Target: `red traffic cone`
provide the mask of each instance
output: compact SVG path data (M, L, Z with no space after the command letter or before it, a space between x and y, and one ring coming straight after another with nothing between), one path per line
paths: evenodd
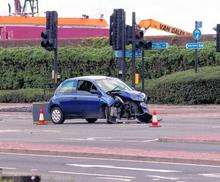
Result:
M161 126L158 119L156 111L153 111L152 122L150 127L161 127Z
M38 123L36 124L41 125L46 125L47 124L47 120L46 122L44 118L44 113L43 108L40 108L39 119Z

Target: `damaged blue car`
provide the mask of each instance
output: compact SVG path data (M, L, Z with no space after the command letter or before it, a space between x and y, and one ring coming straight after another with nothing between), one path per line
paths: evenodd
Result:
M152 116L149 112L147 104L148 100L148 96L144 93L135 90L127 85L119 79L117 78L102 76L84 76L82 77L70 78L61 83L50 100L49 105L49 109L52 121L55 124L62 124L67 119L74 119L81 118L85 120L90 123L95 123L99 119L106 119L106 123L115 123L119 120L123 118L132 119L137 119L141 122L148 123L152 120Z

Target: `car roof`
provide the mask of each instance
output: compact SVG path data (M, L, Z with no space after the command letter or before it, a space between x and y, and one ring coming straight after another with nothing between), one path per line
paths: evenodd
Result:
M100 76L96 75L98 76L86 76L76 77L68 79L69 80L85 80L92 81L96 80L109 78L114 79L114 77Z

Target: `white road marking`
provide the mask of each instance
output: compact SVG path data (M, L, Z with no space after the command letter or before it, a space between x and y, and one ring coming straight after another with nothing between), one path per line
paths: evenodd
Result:
M150 142L159 141L159 139L158 138L154 139L145 140L129 139L124 138L122 139L114 139L111 137L92 137L88 138L56 138L59 140L77 141L92 141L107 142L119 142L134 143L143 143Z
M38 132L44 132L57 133L61 133L61 131L55 130L51 130L45 129L47 130L35 130ZM34 129L33 131L35 132Z
M215 129L217 128L220 128L220 126L214 126L210 127Z
M41 132L39 133L45 132L56 133L60 133L60 131L54 130L33 130L29 129L21 130L14 129L16 130L0 130L0 133L10 133L23 132L21 133L28 132L34 132L32 133L36 132L34 133Z
M133 179L136 177L128 176L114 175L110 175L95 173L81 173L64 171L47 171L50 173L66 174L74 175L78 175L93 176L107 177L118 178L122 178Z
M21 132L21 130L0 130L0 133L8 133Z
M179 180L179 178L169 177L160 176L154 175L148 175L146 176L158 179L173 180Z
M144 142L150 142L159 141L159 139L157 138L155 139L147 140L141 141Z
M116 178L104 177L96 177L99 179L105 179L113 181L125 181L128 182L132 180L130 179Z
M211 173L209 174L199 174L199 175L207 177L216 178L220 178L220 173Z
M58 140L62 140L75 141L93 141L96 139L92 138L58 138Z
M0 165L0 169L9 170L15 170L17 168L7 167L1 167Z
M139 168L123 167L119 166L105 165L92 165L76 164L65 164L68 166L72 166L86 168L100 168L115 169L129 170L136 171L143 171L154 172L167 173L171 173L180 172L182 171L172 170L157 169L143 168Z
M59 158L76 159L94 160L101 161L113 161L124 162L141 163L159 164L177 165L184 166L189 166L202 167L219 168L220 168L220 165L211 165L199 164L183 163L165 162L153 161L135 160L127 159L123 159L105 158L87 157L74 157L62 155L58 155L34 154L17 153L9 152L0 152L0 156L1 154L6 155L12 155L25 156L42 157Z
M95 138L90 137L92 138L87 138L87 140L92 141L96 140L95 139Z
M29 171L38 171L38 169L32 169Z

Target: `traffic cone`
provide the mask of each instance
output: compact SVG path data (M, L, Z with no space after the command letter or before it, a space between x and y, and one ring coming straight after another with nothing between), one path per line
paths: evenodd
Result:
M152 122L150 127L161 127L161 126L158 119L156 111L153 111Z
M40 125L46 125L47 124L47 120L46 122L44 118L44 113L43 108L40 108L39 120L37 124Z

